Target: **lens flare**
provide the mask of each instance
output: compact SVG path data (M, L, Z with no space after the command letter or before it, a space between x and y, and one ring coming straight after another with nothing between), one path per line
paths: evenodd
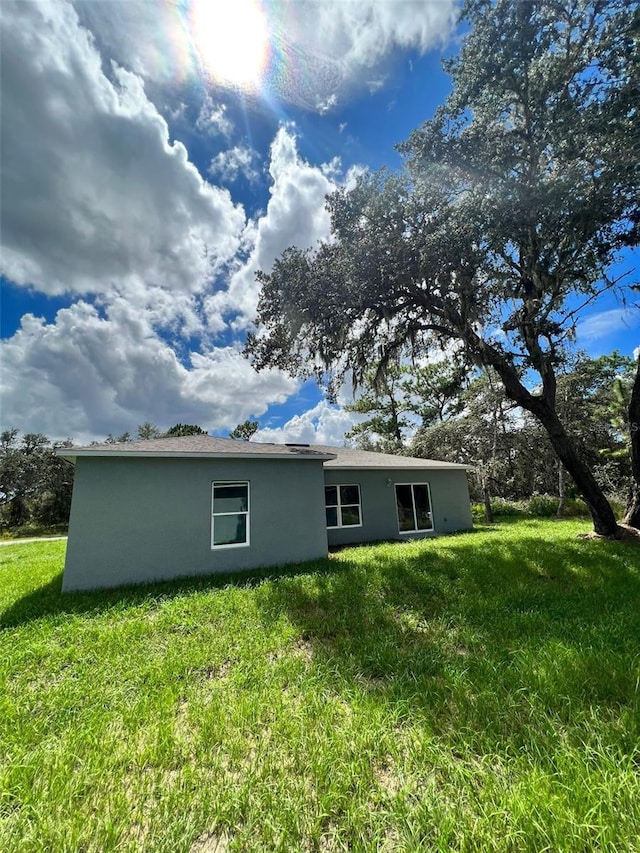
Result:
M259 0L194 0L189 7L189 16L192 38L203 70L218 82L246 89L254 89L259 86L266 66L269 50L269 33L266 19Z

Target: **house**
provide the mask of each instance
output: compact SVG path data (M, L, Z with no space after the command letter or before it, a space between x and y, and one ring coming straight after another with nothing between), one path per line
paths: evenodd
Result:
M309 560L325 556L330 546L390 539L407 539L471 528L472 524L465 465L318 445L257 443L199 435L61 449L59 455L76 466L63 590L115 586L183 576L227 572Z

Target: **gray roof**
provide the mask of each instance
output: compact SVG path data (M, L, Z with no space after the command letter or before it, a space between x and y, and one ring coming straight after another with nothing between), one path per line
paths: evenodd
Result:
M310 445L311 449L323 453L331 453L336 457L324 463L326 468L348 468L355 469L382 468L423 469L427 468L434 469L466 469L472 466L437 460L367 451L345 447L334 447L319 445Z
M96 456L176 457L244 458L251 456L285 459L289 458L306 458L324 461L333 458L333 453L310 448L308 445L279 445L221 438L205 435L194 435L125 442L93 445L60 449L57 454L70 461L75 461L75 457Z
M352 448L301 444L278 444L220 438L207 435L194 435L117 443L101 444L79 447L61 448L57 454L73 463L78 456L193 457L222 458L245 458L249 456L283 459L302 458L322 461L327 468L377 469L465 469L470 466L436 460L371 452Z

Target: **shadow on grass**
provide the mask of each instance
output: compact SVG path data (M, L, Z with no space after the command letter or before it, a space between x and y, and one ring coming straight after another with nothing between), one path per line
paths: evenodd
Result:
M175 579L144 584L77 592L62 593L63 570L56 574L50 581L14 601L0 615L0 628L15 627L33 620L57 615L98 613L145 604L151 605L153 601L233 586L239 588L253 588L269 580L312 574L322 576L346 571L348 567L345 562L329 558L306 562L231 573L191 576L187 575ZM343 546L331 552L347 552L354 546ZM464 535L473 535L474 531L467 531Z
M376 703L400 713L410 704L412 716L420 712L432 733L444 736L461 751L468 736L484 751L533 750L552 756L560 724L578 742L585 737L576 721L593 715L625 721L618 726L623 749L640 738L638 682L640 654L640 563L637 547L619 542L541 539L534 524L518 527L518 535L464 536L400 545L346 549L333 558L249 573L180 579L165 583L61 595L61 572L45 585L16 600L0 618L0 627L14 627L43 617L113 613L133 607L153 607L164 600L230 587L252 589L258 620L270 627L285 617L298 635L292 643L302 645L319 690Z
M330 559L235 573L198 576L186 576L173 580L96 590L62 593L63 571L59 572L47 583L37 588L10 604L0 615L0 629L19 626L37 619L60 615L105 613L111 610L119 610L142 605L152 606L154 602L233 586L239 588L253 588L271 579L301 576L311 573L321 575L344 571L344 566Z
M457 729L487 730L518 743L527 736L523 729L545 724L534 719L556 715L568 724L595 707L614 709L637 708L640 653L640 563L637 548L620 543L564 542L561 546L529 536L507 541L492 540L479 551L474 542L458 542L450 549L412 549L386 560L384 549L373 566L341 555L346 572L316 576L311 583L300 584L287 580L260 588L258 597L266 621L285 614L299 630L301 640L310 648L315 668L326 674L337 690L352 691L355 686L383 702L411 701L412 708L421 707L432 720L434 731Z

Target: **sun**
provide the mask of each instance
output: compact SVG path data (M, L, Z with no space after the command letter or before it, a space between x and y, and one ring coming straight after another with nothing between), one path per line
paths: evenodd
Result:
M219 82L243 88L255 88L260 82L268 56L269 36L266 19L259 0L193 0L189 13L193 40L202 65L208 74Z

